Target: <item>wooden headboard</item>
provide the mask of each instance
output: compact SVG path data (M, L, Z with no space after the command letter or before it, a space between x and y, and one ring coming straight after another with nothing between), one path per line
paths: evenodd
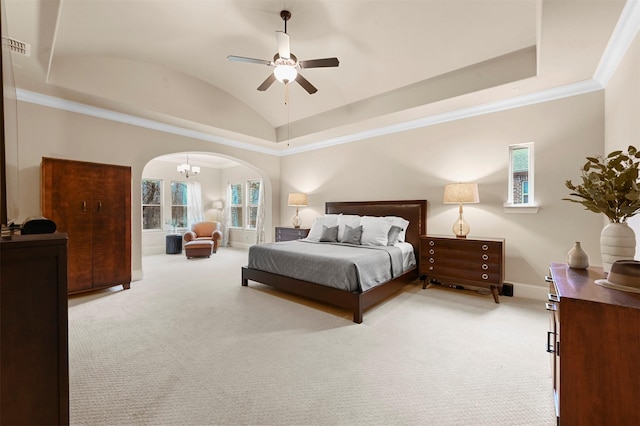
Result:
M404 218L410 222L406 234L405 240L413 245L417 254L419 246L419 236L426 234L427 224L427 200L401 200L399 201L369 201L365 202L361 201L351 202L327 202L325 208L325 214L347 214L365 216L396 216Z

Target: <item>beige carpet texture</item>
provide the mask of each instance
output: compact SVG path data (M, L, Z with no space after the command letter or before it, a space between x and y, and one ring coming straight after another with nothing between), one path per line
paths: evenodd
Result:
M543 302L503 296L497 305L491 296L470 291L436 287L423 290L420 282L408 285L400 292L365 312L363 324L354 324L350 312L282 293L253 282L241 287L241 267L247 264L247 250L223 248L209 258L189 260L183 255L152 255L143 257L144 280L133 282L129 291L117 288L69 298L70 420L75 425L555 425L550 359L544 348L549 319Z

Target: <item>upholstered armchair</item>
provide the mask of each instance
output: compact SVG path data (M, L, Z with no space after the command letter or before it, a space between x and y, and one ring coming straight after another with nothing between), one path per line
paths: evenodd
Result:
M213 253L215 253L223 236L222 231L222 227L220 222L206 222L200 222L193 224L190 231L185 232L183 239L187 243L193 241L213 241Z

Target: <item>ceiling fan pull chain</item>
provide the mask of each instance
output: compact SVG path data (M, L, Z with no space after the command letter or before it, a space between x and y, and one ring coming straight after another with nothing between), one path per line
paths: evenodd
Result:
M289 103L289 85L288 81L285 85L285 105L288 105Z

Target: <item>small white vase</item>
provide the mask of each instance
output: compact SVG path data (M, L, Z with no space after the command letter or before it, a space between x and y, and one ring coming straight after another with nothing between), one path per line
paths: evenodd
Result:
M633 260L635 255L635 250L636 240L634 230L628 224L624 223L610 223L603 228L600 239L600 244L604 273L608 274L613 263L617 260Z
M589 266L589 258L587 253L583 250L581 246L581 242L576 241L573 246L567 254L567 263L570 268L575 269L587 269Z

